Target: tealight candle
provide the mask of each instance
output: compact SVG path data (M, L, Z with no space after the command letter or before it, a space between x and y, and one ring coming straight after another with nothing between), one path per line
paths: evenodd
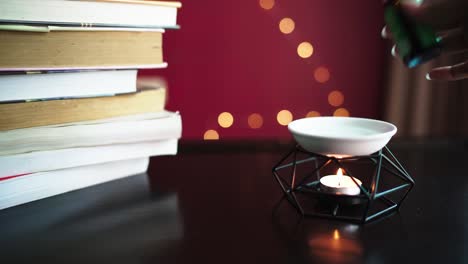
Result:
M360 188L353 180L350 176L344 175L341 168L339 168L336 175L328 175L320 178L320 184L321 188L324 192L336 194L341 195L360 195ZM356 182L360 185L363 183L358 179L353 177Z

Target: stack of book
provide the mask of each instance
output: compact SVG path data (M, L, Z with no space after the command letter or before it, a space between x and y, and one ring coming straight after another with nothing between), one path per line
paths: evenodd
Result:
M137 80L137 70L143 68L163 68L168 65L163 61L162 38L165 29L177 29L177 11L181 4L177 2L122 0L1 0L0 5L0 209L147 171L149 156L177 154L177 141L181 135L181 119L178 113L165 111L166 89L162 83Z

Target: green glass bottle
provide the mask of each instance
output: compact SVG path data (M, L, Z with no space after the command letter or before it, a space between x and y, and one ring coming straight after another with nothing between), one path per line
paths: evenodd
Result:
M442 50L441 47L441 39L437 37L433 29L429 26L416 23L408 16L404 12L399 4L400 0L384 0L384 16L386 24L390 32L391 32L399 54L405 64L410 68L414 67L430 60L440 55Z

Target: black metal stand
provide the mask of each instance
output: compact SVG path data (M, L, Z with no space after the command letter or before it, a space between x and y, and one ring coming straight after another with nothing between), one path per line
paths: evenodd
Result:
M341 158L331 157L309 152L296 145L286 156L281 159L273 169L274 176L290 204L304 216L313 216L361 223L365 223L398 210L404 200L413 187L415 183L406 170L387 147L373 154L366 156L357 156ZM338 168L343 168L361 190L360 194L351 196L324 192L320 187L320 179L326 171L330 172ZM362 182L361 186L353 179L357 176ZM284 173L289 169L290 173Z

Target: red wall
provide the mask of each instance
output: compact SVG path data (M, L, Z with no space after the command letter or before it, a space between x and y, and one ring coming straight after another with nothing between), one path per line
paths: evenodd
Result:
M217 0L199 0L194 1L182 1L183 6L179 13L180 31L168 30L164 36L164 56L170 67L164 70L146 70L140 74L164 76L167 80L169 89L168 109L181 111L183 121L183 137L187 139L202 138L206 130L215 129L222 138L288 137L287 127L277 124L276 115L282 108L291 111L295 119L304 117L309 111L318 111L322 115L332 115L337 108L342 107L347 109L351 116L378 118L384 44L380 37L380 30L383 24L382 12L380 1L372 0L351 1L335 0L277 0L273 8L269 10L261 8L258 0L221 1ZM295 30L287 36L279 31L278 24L283 17L291 17L295 22ZM314 54L305 60L297 55L297 45L304 41L310 42L314 48ZM325 83L319 83L314 78L314 71L319 65L329 68L331 79ZM234 116L234 124L228 128L221 128L217 122L218 115L226 110ZM252 112L263 115L263 126L259 129L248 128L247 118ZM328 94L334 90L339 90L345 97L344 103L338 107L328 104Z

